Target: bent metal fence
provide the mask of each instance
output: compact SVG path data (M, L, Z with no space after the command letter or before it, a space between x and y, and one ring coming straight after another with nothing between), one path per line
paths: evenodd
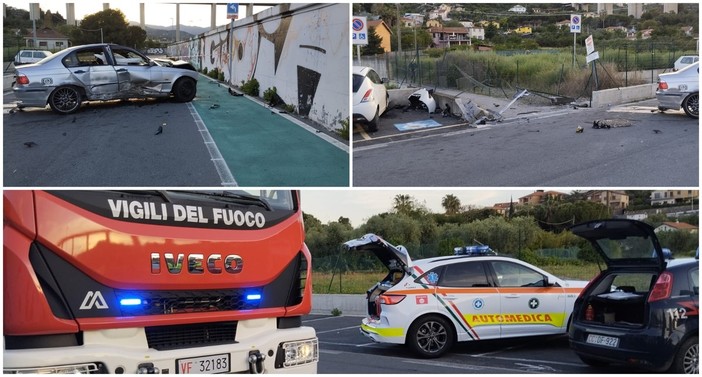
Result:
M576 50L576 61L573 65L572 49L514 50L507 51L439 50L393 52L371 56L354 57L354 65L372 66L381 77L390 79L393 86L408 87L449 88L494 96L511 97L517 88L526 88L531 90L577 97L582 94L588 96L592 90L591 69L585 61L585 49L580 47ZM630 43L603 45L597 50L601 59L597 62L598 72L604 89L611 87L622 87L657 82L657 74L672 70L674 61L680 56L697 53L661 44L634 41Z

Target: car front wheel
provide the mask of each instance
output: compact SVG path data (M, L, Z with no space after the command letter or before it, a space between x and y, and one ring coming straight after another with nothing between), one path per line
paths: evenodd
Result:
M695 336L688 339L683 343L675 357L673 364L670 371L677 374L699 374L699 348L698 337Z
M439 357L446 353L453 346L455 339L455 334L452 326L445 318L434 315L430 315L421 318L414 322L410 327L407 336L406 343L411 349L421 357L430 358L434 358Z
M48 101L52 110L57 113L63 115L70 114L78 110L81 104L82 100L81 94L77 88L70 86L57 87L50 95Z
M692 93L685 98L682 103L682 107L686 114L690 117L695 118L699 118L699 93Z
M193 100L196 95L197 86L196 85L196 81L191 78L187 77L180 77L175 83L173 87L173 91L174 99L178 102L189 102Z

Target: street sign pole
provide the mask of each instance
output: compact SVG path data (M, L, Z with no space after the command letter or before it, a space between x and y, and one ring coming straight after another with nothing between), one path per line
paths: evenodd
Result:
M573 45L573 67L577 66L576 65L576 45L577 43L576 38L576 34L581 32L581 15L571 14L570 27L571 33L573 33L574 40Z
M573 33L574 40L573 45L573 57L572 64L574 68L576 64L576 35L577 34Z

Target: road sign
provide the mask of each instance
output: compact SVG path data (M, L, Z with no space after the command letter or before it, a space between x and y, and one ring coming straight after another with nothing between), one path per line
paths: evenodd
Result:
M352 19L352 31L351 29L352 37L352 44L357 45L368 45L368 33L367 26L366 17L358 16L354 16Z
M570 29L571 33L580 33L581 31L581 15L571 14Z
M595 51L593 38L591 34L590 37L589 35L585 40L586 51L586 55L590 55L591 54Z
M586 58L586 63L589 63L595 60L599 59L599 53L595 51L595 52L592 53L587 55Z
M236 20L238 17L238 10L239 4L237 3L228 3L227 6L227 18Z

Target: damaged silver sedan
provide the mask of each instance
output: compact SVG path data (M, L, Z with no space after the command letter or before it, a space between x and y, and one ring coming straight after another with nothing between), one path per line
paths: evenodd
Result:
M59 52L35 64L18 67L15 72L15 82L13 88L19 108L30 107L44 107L48 104L55 113L68 114L78 111L83 101L102 101L120 99L173 97L176 102L188 102L196 96L198 74L192 65L183 61L173 62L167 66L150 59L136 50L127 47L111 44L93 44L72 47Z

